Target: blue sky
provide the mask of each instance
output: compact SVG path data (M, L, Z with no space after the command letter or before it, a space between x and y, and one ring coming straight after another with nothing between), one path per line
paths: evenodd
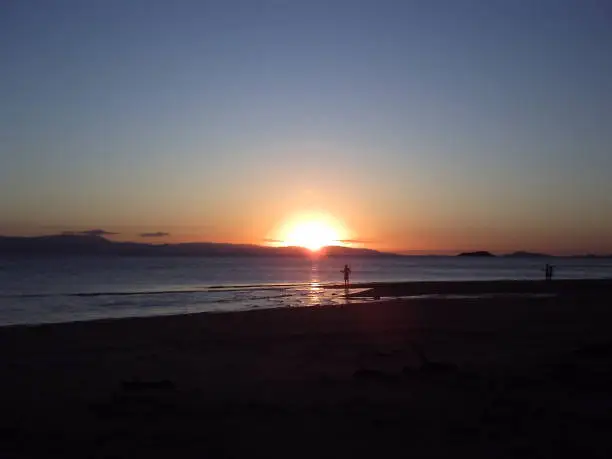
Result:
M74 229L105 228L125 235L162 230L182 239L252 242L265 238L270 228L294 209L317 207L340 217L359 236L386 248L406 250L453 250L485 244L489 247L565 251L612 251L612 187L608 171L612 170L612 6L607 1L476 1L460 0L396 1L232 1L41 1L5 1L0 19L0 232L25 234Z

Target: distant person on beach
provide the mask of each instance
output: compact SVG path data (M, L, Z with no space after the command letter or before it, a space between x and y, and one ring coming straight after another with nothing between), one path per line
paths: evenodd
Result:
M348 265L345 265L342 271L341 271L344 275L344 281L345 287L348 287L349 283L350 273L351 275L351 270Z
M548 281L552 280L552 279L554 272L554 266L547 263L545 267L545 279Z

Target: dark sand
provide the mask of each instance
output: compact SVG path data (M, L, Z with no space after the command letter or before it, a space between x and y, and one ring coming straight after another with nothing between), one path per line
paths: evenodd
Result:
M479 283L482 288L465 287L474 283L435 283L435 293L520 293L555 293L554 297L505 297L482 299L443 299L397 300L340 307L273 310L236 313L129 319L24 327L0 327L0 457L108 458L159 457L434 457L610 457L612 422L612 285L610 281L556 282L542 286L543 282L514 283L512 292L504 282ZM422 284L383 285L370 295L398 296L424 290Z

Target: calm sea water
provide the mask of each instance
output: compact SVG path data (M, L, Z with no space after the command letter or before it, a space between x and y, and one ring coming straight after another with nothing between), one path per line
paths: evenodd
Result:
M0 325L48 323L123 317L242 310L262 308L311 306L342 303L346 301L340 292L320 288L324 284L342 282L341 270L345 262L353 269L352 282L390 281L530 279L541 279L544 262L551 260L532 259L435 257L359 258L329 258L316 260L292 258L117 258L76 257L72 258L0 260ZM612 259L552 259L556 267L555 278L612 278Z

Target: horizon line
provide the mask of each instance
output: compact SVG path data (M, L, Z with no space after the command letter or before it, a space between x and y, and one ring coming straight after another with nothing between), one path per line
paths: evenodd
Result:
M432 257L455 256L462 254L467 254L480 252L484 252L496 257L523 254L527 257L555 257L559 258L584 257L612 257L612 253L600 252L576 252L565 254L559 254L525 250L492 251L486 250L441 250L437 251L409 250L381 250L368 247L354 247L339 244L323 246L319 250L311 252L316 253L328 248L333 248L337 247L352 250L365 250L377 252L381 254L410 257ZM197 241L164 242L128 240L124 241L114 241L107 237L119 234L90 234L75 232L63 232L43 235L25 236L16 236L0 234L0 238L8 238L31 239L54 237L77 237L102 239L112 243L120 244L129 243L151 246L190 244L212 244L242 246L249 246L270 249L287 249L291 248L311 251L306 247L291 245L276 246L257 243L239 242Z

